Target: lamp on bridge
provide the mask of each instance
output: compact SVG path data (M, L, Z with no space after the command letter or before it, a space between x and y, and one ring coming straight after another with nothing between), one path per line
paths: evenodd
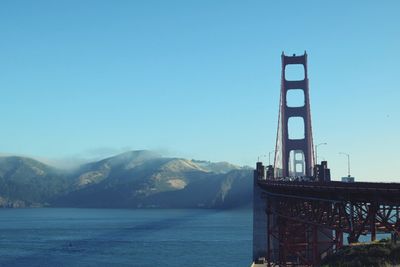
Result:
M271 165L271 154L276 152L276 150L273 150L268 153L269 159L269 165Z
M261 155L259 156L258 157L257 162L261 162L260 159L260 158L265 157L267 156L265 155Z
M315 149L315 162L316 160L314 167L314 179L317 181L324 182L331 181L331 178L330 169L328 168L327 161L323 161L320 163L318 163L318 147L322 145L327 145L327 143L326 142L315 145L314 151Z
M316 145L315 146L315 162L316 160L315 164L318 164L318 147L322 145L327 145L327 144L325 141L324 143L320 143Z
M342 182L354 182L355 178L351 176L350 171L350 155L348 153L340 152L338 153L346 156L347 156L348 173L348 176L346 177L342 177Z

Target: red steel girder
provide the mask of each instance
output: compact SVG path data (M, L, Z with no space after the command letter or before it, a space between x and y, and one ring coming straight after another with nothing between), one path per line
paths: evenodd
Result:
M304 196L298 191L295 196L277 190L264 191L264 195L267 206L268 217L275 216L279 222L272 228L268 227L268 242L278 241L279 247L279 260L273 262L281 266L317 266L322 258L343 246L343 233L348 234L348 242L358 242L360 235L370 234L372 242L376 237L376 233L388 233L400 235L400 198L396 204L390 195L386 198L376 193L368 201L350 197L346 200L334 200L330 198L316 198L311 194ZM318 251L317 247L324 247L324 251ZM324 238L317 237L324 234ZM269 250L268 255L272 254Z

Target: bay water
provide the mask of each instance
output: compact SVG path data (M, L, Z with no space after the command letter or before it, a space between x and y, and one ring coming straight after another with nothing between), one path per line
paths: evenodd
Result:
M103 209L37 208L35 209L0 209L0 266L136 266L145 267L150 266L249 266L251 262L252 224L252 213L251 209L231 210L210 210L196 209L182 210L138 209Z

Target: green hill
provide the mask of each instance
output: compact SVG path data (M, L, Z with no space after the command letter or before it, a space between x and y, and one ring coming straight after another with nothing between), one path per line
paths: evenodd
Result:
M400 266L400 244L393 244L386 241L373 243L353 245L344 247L333 255L329 256L322 262L321 266L326 267L366 267L364 266L373 267L379 267Z
M53 197L58 195L68 190L70 183L66 173L61 172L54 168L32 159L23 157L16 157L0 157L0 206L7 207L14 207L37 206L49 205L48 201Z
M251 203L252 170L239 167L225 162L217 163L176 158L166 158L150 151L142 150L140 151L131 151L95 162L85 164L72 172L61 171L33 159L18 157L6 157L0 158L0 207L24 207L37 206L119 208L156 207L164 208L193 207L222 208L241 206Z

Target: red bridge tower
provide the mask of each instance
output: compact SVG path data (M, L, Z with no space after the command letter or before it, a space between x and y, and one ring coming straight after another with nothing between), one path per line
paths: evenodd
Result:
M275 172L274 177L303 176L313 177L314 157L310 109L309 92L309 88L307 72L307 53L301 56L287 56L282 53L282 65L281 88L280 104L275 158L274 162ZM292 118L302 120L304 127L304 137L299 139L290 138L289 133L290 121ZM288 65L301 65L304 69L304 78L300 80L288 80L286 76L286 70ZM304 103L300 106L288 106L287 95L292 90L300 90L304 95Z

